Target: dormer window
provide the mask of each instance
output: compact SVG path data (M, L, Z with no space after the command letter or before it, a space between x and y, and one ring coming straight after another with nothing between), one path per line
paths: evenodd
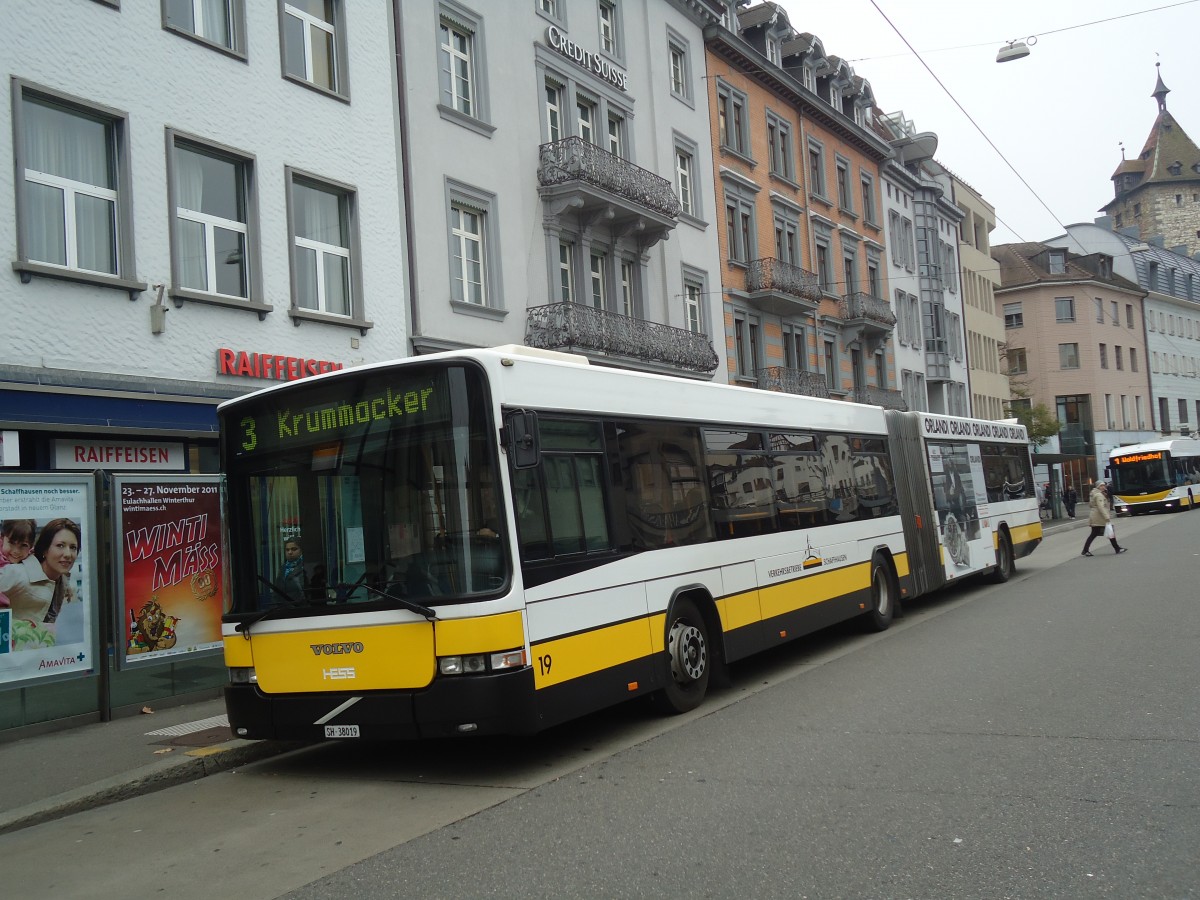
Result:
M1065 274L1065 268L1066 256L1065 251L1059 251L1051 250L1048 256L1048 270L1051 275Z
M1176 161L1167 167L1169 174L1176 176L1181 175L1182 171L1182 162Z
M1100 277L1108 279L1112 276L1112 258L1104 254L1097 254L1097 264Z
M815 90L815 80L812 68L808 65L802 65L801 70L801 80L804 87L810 90Z
M780 49L780 45L777 39L769 35L766 39L766 55L768 60L775 65L780 65L781 61Z

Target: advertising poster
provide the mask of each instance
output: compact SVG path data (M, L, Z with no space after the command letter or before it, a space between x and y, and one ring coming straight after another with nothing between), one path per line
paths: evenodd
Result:
M121 547L119 568L121 585L117 609L122 620L118 632L124 635L124 662L130 664L156 661L189 653L221 648L221 616L225 610L224 553L220 514L219 480L214 476L183 476L176 478L160 476L154 479L119 477L113 481L119 501L116 533Z
M90 674L96 667L94 628L96 607L94 571L97 541L92 523L93 493L91 481L0 477L0 683L6 684L53 676Z

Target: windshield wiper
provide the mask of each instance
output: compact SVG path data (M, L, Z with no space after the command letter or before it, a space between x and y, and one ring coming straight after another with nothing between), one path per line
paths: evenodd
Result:
M410 611L414 612L422 616L429 621L433 621L437 620L436 612L430 608L403 597L394 595L377 589L367 584L361 585L370 592L395 603Z
M265 584L269 589L283 598L284 603L279 603L264 610L252 617L239 622L235 627L235 631L242 633L245 638L249 640L249 630L251 626L260 622L278 612L295 606L295 601L278 587L260 574L257 579Z

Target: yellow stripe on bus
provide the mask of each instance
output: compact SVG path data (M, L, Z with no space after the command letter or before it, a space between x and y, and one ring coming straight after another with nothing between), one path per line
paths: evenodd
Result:
M869 587L870 564L864 562L766 587L759 590L763 618L768 619L852 593Z
M651 634L656 626L660 633L663 629L664 615L624 622L533 645L535 688L540 689L559 684L650 655L652 643Z

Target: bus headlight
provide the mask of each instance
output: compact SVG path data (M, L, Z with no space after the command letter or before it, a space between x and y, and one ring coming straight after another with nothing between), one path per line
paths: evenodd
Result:
M485 674L489 671L497 671L523 667L526 663L525 650L521 649L489 654L482 654L438 657L438 669L440 674L448 676Z
M250 684L257 683L257 679L256 670L252 667L231 667L228 669L229 679L231 684Z

